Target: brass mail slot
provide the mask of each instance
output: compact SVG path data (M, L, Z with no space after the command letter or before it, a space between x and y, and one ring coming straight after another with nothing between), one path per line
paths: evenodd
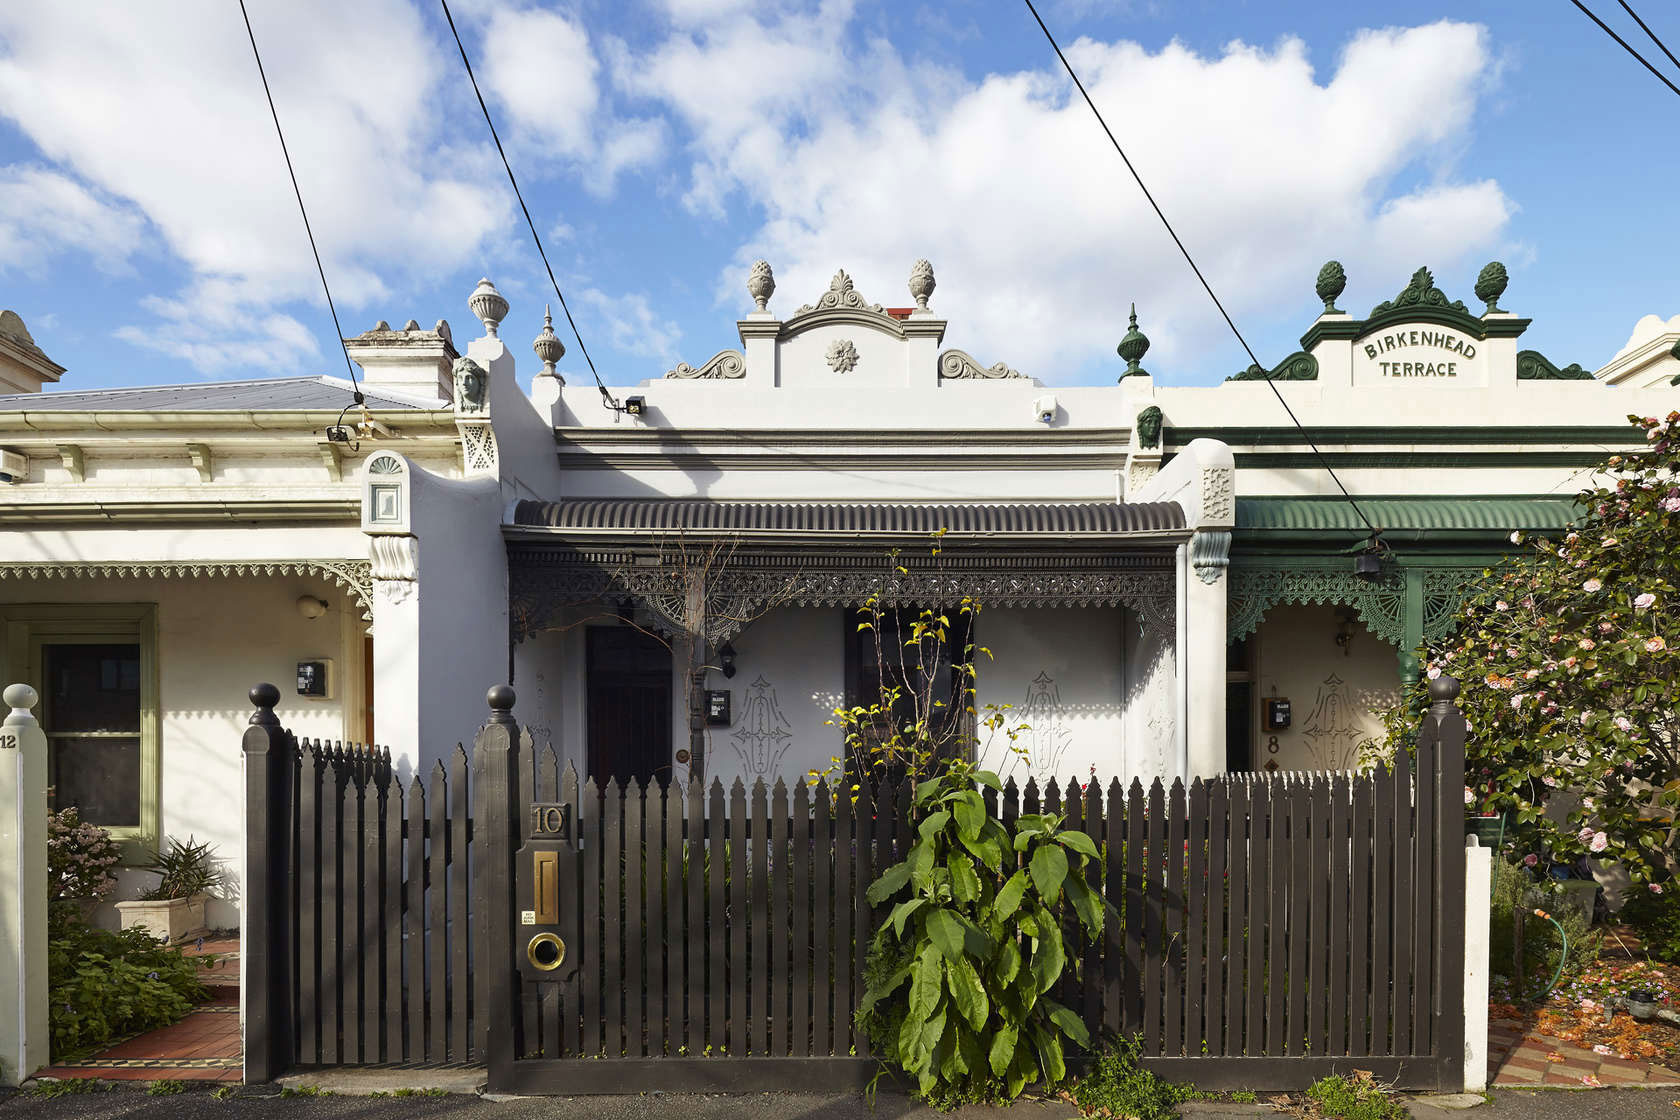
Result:
M554 851L538 851L533 853L532 880L533 886L532 905L535 925L555 925L559 923L559 853Z

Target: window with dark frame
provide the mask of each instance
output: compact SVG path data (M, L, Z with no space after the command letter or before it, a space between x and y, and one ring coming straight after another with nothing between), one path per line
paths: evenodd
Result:
M55 809L77 807L83 821L107 827L138 827L141 823L142 714L140 645L136 643L53 643L41 646L46 689L43 726L49 745L49 768Z

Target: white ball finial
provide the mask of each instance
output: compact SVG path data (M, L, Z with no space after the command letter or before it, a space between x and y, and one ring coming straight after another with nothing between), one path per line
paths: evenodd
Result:
M557 362L565 354L565 347L553 330L550 306L545 306L544 325L541 332L532 344L532 348L543 364L543 370L536 376L543 377L558 377L555 366Z
M4 704L12 709L5 722L9 724L35 724L31 709L39 702L39 694L32 686L22 683L15 683L6 687L0 697Z
M509 308L508 302L500 294L488 278L482 278L477 287L468 299L469 308L483 322L487 336L493 338L497 337L499 324L506 315Z

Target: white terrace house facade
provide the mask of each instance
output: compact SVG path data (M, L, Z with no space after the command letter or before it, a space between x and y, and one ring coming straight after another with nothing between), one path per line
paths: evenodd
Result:
M530 394L520 391L501 327L509 306L486 280L469 300L483 334L458 350L447 325L375 329L346 342L365 373L363 407L332 377L43 394L61 374L12 315L0 330L0 449L9 455L0 500L0 676L39 687L60 806L74 801L129 841L137 862L165 837L210 839L234 868L242 856L237 747L253 682L282 684L281 720L302 736L386 744L406 772L433 766L479 725L487 685L512 681L517 715L596 780L796 779L844 752L833 709L866 702L893 674L855 613L872 599L892 612L982 603L967 637L994 655L979 663L978 704L1009 706L1028 760L983 743L980 756L1019 778L1187 777L1235 769L1344 767L1414 665L1409 650L1442 627L1467 578L1506 550L1511 531L1563 525L1590 464L1639 442L1624 416L1668 411L1675 391L1618 384L1518 348L1527 321L1498 308L1504 270L1491 265L1476 283L1481 315L1446 297L1426 270L1362 320L1335 308L1346 280L1328 265L1317 286L1325 307L1288 359L1209 388L1157 384L1134 316L1117 386L1049 388L995 356L944 348L931 267L916 263L904 308L872 304L842 271L812 302L781 314L769 266L753 268L739 346L619 393L616 407L555 369L565 349L544 325ZM1383 534L1373 571L1355 572L1370 535L1322 467L1326 459ZM231 924L239 901L235 882L212 924ZM1319 450L1292 425L1272 390L1283 392Z

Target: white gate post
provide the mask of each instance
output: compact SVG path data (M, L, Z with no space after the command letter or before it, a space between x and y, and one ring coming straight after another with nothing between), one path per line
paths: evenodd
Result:
M0 1084L16 1085L50 1062L47 996L47 925L46 738L30 710L39 699L36 690L26 684L12 684L4 689L3 702L12 709L0 727Z
M1464 1027L1464 1093L1481 1093L1487 1084L1489 1002L1489 952L1492 849L1478 846L1473 837L1465 848L1466 870L1465 882Z

